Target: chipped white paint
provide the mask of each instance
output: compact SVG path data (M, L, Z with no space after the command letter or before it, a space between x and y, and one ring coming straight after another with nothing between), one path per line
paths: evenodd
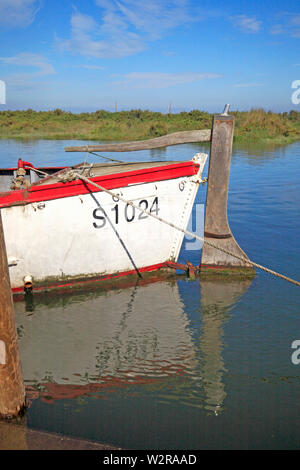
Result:
M6 346L4 341L2 340L0 340L0 365L5 365L6 363Z
M12 256L11 256L9 257L8 258L8 266L11 267L9 266L13 266L17 265L18 261L19 261L16 257Z

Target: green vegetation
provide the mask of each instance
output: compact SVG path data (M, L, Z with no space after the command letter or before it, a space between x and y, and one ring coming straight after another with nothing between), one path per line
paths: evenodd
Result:
M115 113L102 110L90 113L75 114L58 109L51 111L36 111L29 109L25 111L0 111L0 138L29 139L75 139L105 141L126 141L147 139L178 131L211 128L212 115L206 112L195 110L173 114L165 114L143 110L122 111ZM300 139L300 113L292 110L288 113L275 113L261 109L255 109L247 112L231 112L236 116L235 133L235 141L242 142L289 143Z
M294 111L279 113L267 112L262 109L257 109L247 112L235 112L236 119L235 128L235 140L239 142L257 142L277 144L288 143L295 141L300 140L300 112Z

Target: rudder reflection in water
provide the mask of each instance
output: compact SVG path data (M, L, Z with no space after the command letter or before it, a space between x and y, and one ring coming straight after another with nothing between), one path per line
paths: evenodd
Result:
M230 319L230 310L238 300L248 289L252 281L250 280L232 280L228 281L220 280L201 280L201 304L202 326L202 333L199 339L199 347L201 359L201 367L203 379L203 385L205 405L206 409L217 414L221 412L226 395L225 387L223 381L223 375L226 371L226 369L222 355L223 345L224 323Z

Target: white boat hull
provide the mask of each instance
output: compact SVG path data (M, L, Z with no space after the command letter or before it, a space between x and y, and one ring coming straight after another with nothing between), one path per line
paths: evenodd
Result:
M34 284L59 282L63 280L100 276L116 273L136 271L151 266L156 267L169 260L177 261L184 234L170 226L140 212L104 192L90 192L83 194L21 205L13 205L1 209L10 273L12 290L23 288L25 276L31 276ZM205 161L199 168L198 174L165 180L130 185L112 190L114 193L169 222L185 229L188 223Z

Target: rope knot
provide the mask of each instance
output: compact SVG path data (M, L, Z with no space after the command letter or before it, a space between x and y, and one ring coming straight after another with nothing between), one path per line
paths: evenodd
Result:
M72 170L70 170L60 175L58 175L57 179L61 182L63 183L70 182L76 179L77 178L76 173Z

